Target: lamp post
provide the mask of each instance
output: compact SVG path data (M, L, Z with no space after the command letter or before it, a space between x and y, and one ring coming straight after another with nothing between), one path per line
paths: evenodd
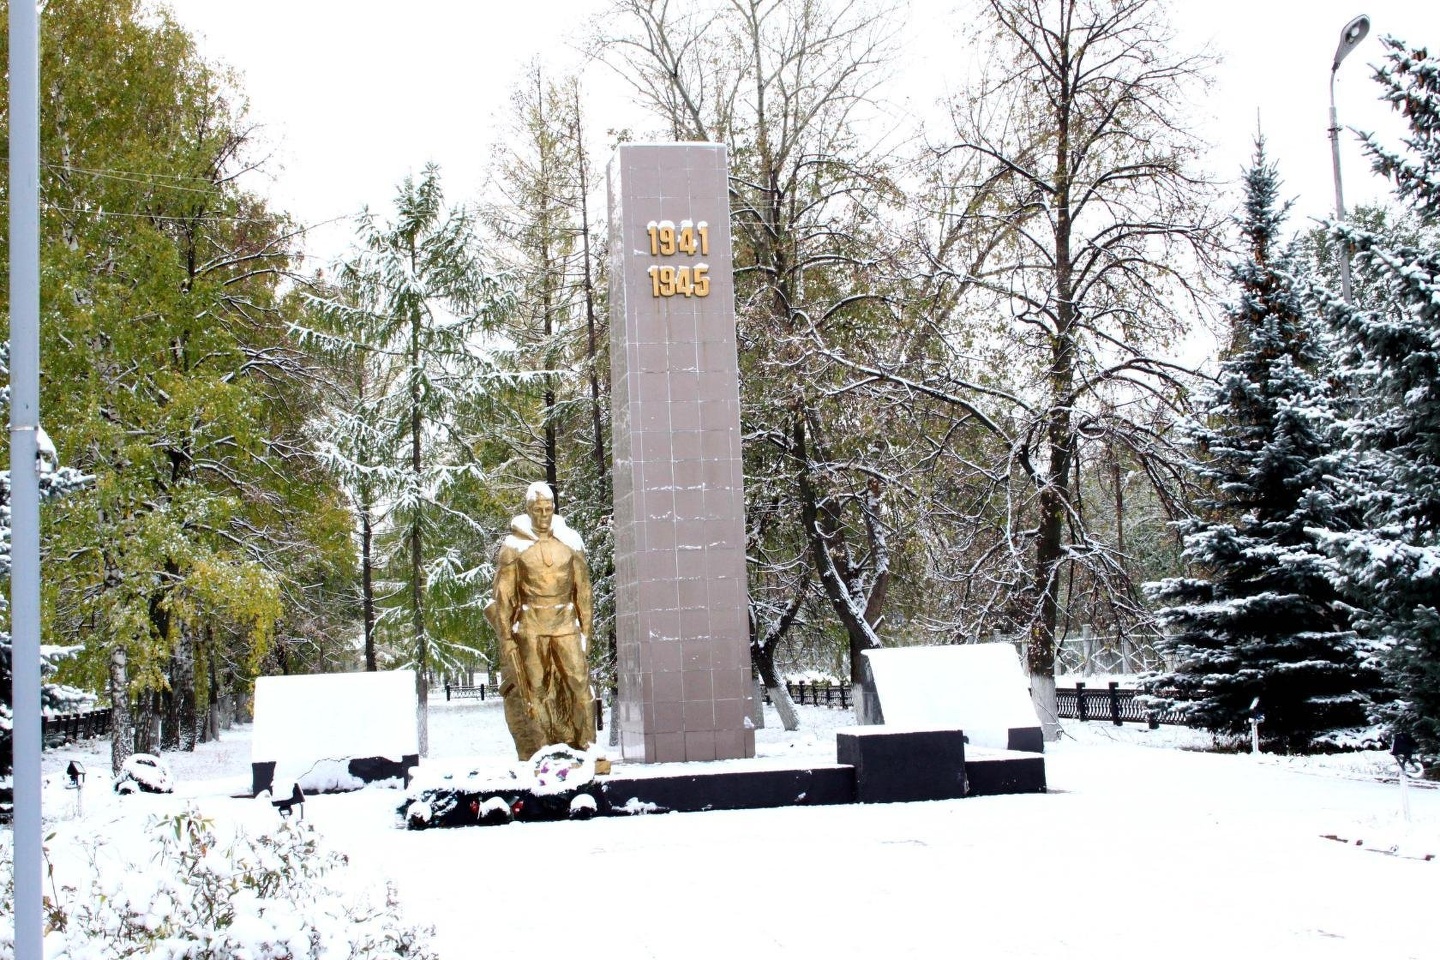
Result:
M1346 214L1343 197L1340 162L1339 131L1335 102L1335 79L1340 65L1345 58L1368 34L1370 27L1370 18L1362 14L1348 23L1343 30L1333 61L1330 79L1330 134L1335 193L1336 220L1345 220ZM1347 305L1352 304L1349 245L1341 243L1341 266L1342 297Z
M39 487L37 451L39 384L39 14L35 2L10 3L8 12L9 72L9 161L10 433L10 574L12 661L14 955L20 960L39 960L43 956L41 773Z

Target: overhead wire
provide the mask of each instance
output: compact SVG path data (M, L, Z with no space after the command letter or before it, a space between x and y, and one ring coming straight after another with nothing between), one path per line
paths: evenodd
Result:
M42 161L41 167L100 177L124 183L158 186L169 190L208 196L234 179L228 178L217 182L208 178L181 174L153 173L82 167L70 164ZM144 219L167 222L191 222L196 220L261 225L272 224L273 219L215 213L196 217L159 214L143 212L105 210L89 210L50 203L49 208L60 212L93 216ZM296 231L303 233L347 219L357 214L343 214L311 224L296 224ZM9 157L0 157L0 165L8 165ZM205 186L185 186L180 183L186 181ZM8 205L8 199L0 199L0 209ZM178 181L172 184L154 183L161 180Z

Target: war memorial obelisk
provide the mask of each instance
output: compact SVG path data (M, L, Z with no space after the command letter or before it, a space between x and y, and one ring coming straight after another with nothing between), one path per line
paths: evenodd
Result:
M631 144L619 146L608 170L611 291L611 346L615 521L615 577L618 685L616 721L622 757L651 763L753 757L755 732L749 728L750 681L739 401L726 149L718 144Z

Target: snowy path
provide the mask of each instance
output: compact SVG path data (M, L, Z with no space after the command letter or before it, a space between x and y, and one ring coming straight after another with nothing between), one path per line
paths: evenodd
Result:
M1070 724L1077 738L1057 744L1047 757L1051 794L932 803L723 812L417 832L396 829L397 791L377 790L310 798L306 814L360 869L393 879L411 918L435 925L442 958L552 956L583 951L606 957L769 960L818 953L886 958L972 955L980 957L1291 957L1383 960L1436 957L1431 916L1440 882L1440 864L1368 850L1397 843L1404 854L1440 853L1440 789L1412 789L1410 828L1400 820L1398 787L1336 774L1345 764L1200 753L1135 745L1144 733ZM504 745L496 710L476 705L434 712L436 754L456 758ZM767 728L762 753L834 758L828 729L845 721L838 711L805 708L810 731L791 737ZM267 805L209 795L199 801L208 813L254 820L268 815ZM231 775L239 752L232 743L227 760L208 769L197 756L193 774ZM113 828L134 816L108 800L95 815ZM1326 832L1367 842L1364 848L1323 839Z

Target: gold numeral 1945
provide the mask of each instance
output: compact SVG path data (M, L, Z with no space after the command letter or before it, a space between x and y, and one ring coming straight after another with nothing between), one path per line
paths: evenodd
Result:
M708 266L703 264L694 266L652 266L647 270L652 283L652 295L657 298L677 296L692 297L707 297L710 290L710 279L708 275Z

